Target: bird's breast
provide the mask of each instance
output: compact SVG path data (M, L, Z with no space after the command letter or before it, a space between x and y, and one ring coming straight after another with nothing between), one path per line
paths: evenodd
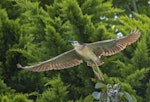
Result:
M85 60L91 60L96 61L97 60L97 56L86 46L83 47L83 46L79 47L76 47L75 49L78 55L79 55ZM81 49L81 47L82 47L82 48Z

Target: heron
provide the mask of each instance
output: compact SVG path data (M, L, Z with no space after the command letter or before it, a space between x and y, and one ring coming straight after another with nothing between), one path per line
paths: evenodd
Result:
M80 43L77 41L68 40L68 41L73 47L73 49L63 53L57 56L45 61L37 63L37 64L29 66L24 66L24 68L21 64L17 64L17 67L20 68L32 71L39 72L51 70L59 70L73 67L79 65L84 61L88 64L86 65L92 67L95 74L98 79L103 80L104 80L101 70L99 68L103 63L104 65L104 63L101 58L103 56L110 56L115 54L125 49L126 47L127 46L135 42L140 38L140 34L141 34L138 30L134 30L129 33L129 35L125 36L124 36L121 38L112 39L100 41L95 42L91 43ZM94 68L95 66L97 69L96 71Z

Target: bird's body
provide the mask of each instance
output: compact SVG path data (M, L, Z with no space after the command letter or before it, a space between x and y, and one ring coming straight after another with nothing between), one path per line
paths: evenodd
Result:
M85 45L79 45L74 48L77 54L82 57L85 61L91 61L89 60L93 61L97 61L97 56Z
M88 66L92 67L95 74L99 79L103 80L102 74L98 67L99 66L103 64L104 63L101 59L101 56L109 56L117 53L126 48L126 46L131 44L135 42L140 36L140 32L136 31L134 31L129 34L129 35L122 38L116 39L107 40L95 42L93 43L89 43L81 44L77 41L73 41L69 40L67 41L69 42L73 45L74 49L71 50L57 56L53 58L46 61L44 61L32 66L28 66L22 67L20 64L16 65L20 68L26 69L28 70L41 72L40 71L54 70L58 70L66 68L70 68L74 66L76 66L82 63L84 59L84 61L86 61ZM94 66L96 66L97 67L97 71L94 70Z

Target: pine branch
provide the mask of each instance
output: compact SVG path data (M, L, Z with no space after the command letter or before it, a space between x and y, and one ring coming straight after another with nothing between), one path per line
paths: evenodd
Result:
M10 49L9 51L17 52L22 54L22 55L28 59L31 59L37 61L37 58L34 56L30 54L25 50L17 48L15 49Z

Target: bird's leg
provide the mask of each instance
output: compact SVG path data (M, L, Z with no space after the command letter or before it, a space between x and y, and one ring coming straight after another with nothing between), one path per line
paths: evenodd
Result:
M98 79L104 81L103 74L99 68L96 62L95 64L96 66L92 66L92 68L94 72ZM97 70L95 70L95 67L96 67Z

